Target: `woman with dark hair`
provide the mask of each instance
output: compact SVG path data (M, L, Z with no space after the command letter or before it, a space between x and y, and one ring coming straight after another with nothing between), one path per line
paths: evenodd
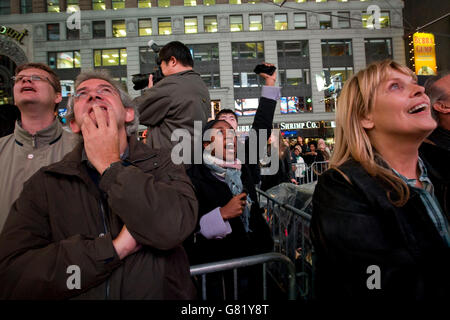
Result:
M195 231L185 242L185 246L191 265L252 255L272 251L273 243L268 225L263 216L263 209L259 207L258 199L248 164L243 164L236 158L236 135L230 124L222 120L211 120L204 126L203 147L203 163L191 166L187 172L195 188L199 206L198 221ZM210 283L208 296L218 298L221 294L221 290Z
M346 82L338 100L336 117L335 148L330 161L330 169L320 176L314 193L311 232L317 255L316 273L318 297L334 299L360 299L369 298L418 300L436 298L450 298L450 282L449 187L449 170L438 172L419 157L418 147L437 124L430 114L430 102L422 87L417 84L415 74L406 67L390 60L372 64L359 72Z

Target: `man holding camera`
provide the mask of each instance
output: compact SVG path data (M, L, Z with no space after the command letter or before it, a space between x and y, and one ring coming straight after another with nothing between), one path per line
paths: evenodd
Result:
M166 148L170 149L179 141L171 142L171 136L173 131L180 128L187 129L193 138L194 136L194 121L201 121L203 126L206 122L210 112L210 99L208 89L198 73L193 70L193 60L189 50L182 42L174 41L165 45L159 52L160 68L165 78L153 85L152 76L150 76L149 83L149 89L140 97L136 98L136 101L140 115L140 123L144 125L148 126L147 144L154 149Z

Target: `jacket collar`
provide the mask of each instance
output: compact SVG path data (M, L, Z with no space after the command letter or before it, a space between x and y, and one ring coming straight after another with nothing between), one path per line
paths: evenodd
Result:
M46 145L50 145L58 141L61 137L64 129L57 118L55 118L51 125L37 132L33 135L24 129L23 129L19 120L15 124L14 136L17 144L21 146L34 148L38 148Z

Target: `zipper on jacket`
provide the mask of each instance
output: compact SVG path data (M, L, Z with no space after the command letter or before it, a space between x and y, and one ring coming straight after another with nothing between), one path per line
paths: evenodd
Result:
M105 213L103 203L101 199L99 199L100 208L102 219L104 230L104 232L105 236L108 232L108 229L106 221ZM110 282L108 277L106 281L106 286L105 299L108 300L109 300L110 290Z
M34 134L31 136L32 148L36 148L36 135Z

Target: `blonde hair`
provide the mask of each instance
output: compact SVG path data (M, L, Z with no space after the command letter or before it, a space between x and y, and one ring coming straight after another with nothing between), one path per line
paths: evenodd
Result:
M416 76L411 70L404 66L391 60L385 60L370 64L368 67L360 71L346 82L340 95L337 102L336 118L335 139L336 142L333 154L330 160L330 168L336 169L350 182L348 178L338 167L351 158L360 163L365 170L373 177L377 177L388 188L387 195L388 199L396 206L403 206L407 201L409 197L409 190L407 185L402 179L398 177L376 151L373 147L366 131L363 127L361 121L366 118L373 109L375 102L375 95L379 85L389 76L389 71L394 70L410 76L416 80Z

